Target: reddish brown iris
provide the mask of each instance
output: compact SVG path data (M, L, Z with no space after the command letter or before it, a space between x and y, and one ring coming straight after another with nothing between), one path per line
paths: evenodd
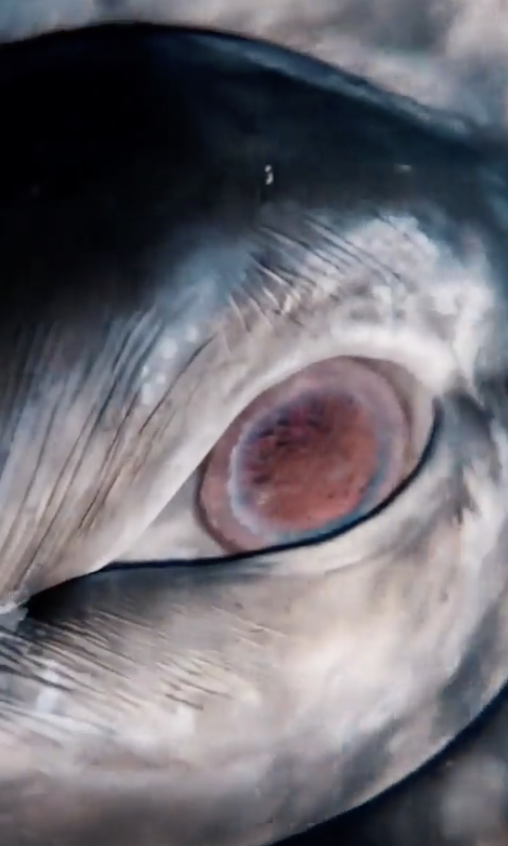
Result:
M263 523L291 532L302 532L315 530L356 509L377 469L377 445L371 430L371 422L363 409L350 395L320 395L317 391L267 415L260 427L254 429L242 451L237 472L238 493Z
M200 510L209 530L227 550L245 551L298 540L343 527L363 516L391 493L403 478L409 439L409 425L398 395L388 379L371 366L354 359L339 358L311 366L262 394L236 419L211 453L205 468L199 495Z

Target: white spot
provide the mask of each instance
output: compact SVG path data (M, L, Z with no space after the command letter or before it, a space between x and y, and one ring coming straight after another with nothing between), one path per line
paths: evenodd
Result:
M185 340L189 343L193 343L197 341L199 336L198 328L195 325L188 327L185 333Z
M178 346L176 341L171 338L167 338L162 341L160 348L160 353L161 357L164 361L168 361L175 357L178 350Z
M41 673L41 682L42 686L41 690L38 694L34 706L37 713L51 714L60 696L60 691L53 686L58 684L60 680L60 676L57 667L56 661L49 660L46 667Z
M272 166L270 164L266 164L264 169L265 177L265 185L269 186L273 184L274 180L274 175Z
M158 385L162 386L162 385L166 384L166 377L164 373L159 373L155 378L155 384Z
M192 736L195 730L195 712L193 708L183 704L179 704L175 708L172 714L171 726L175 735L183 739Z
M166 742L177 744L189 741L196 732L196 710L191 706L176 701L173 706L168 705L163 712L156 708L148 714L144 724L141 720L137 728L129 727L129 743L140 751L144 749L152 750L154 735L164 736Z
M142 384L141 389L141 401L142 405L149 406L153 405L155 401L155 389L154 381L148 380Z
M19 600L13 599L7 594L0 605L0 633L3 634L5 630L11 631L15 631L18 623L25 617L28 612L23 607L18 605Z

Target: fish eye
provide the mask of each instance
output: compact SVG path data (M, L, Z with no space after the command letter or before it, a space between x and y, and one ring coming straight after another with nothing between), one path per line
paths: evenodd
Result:
M417 468L431 433L434 411L432 399L414 377L397 364L353 357L336 357L307 367L259 395L233 422L215 446L204 463L197 493L197 509L203 526L225 551L232 553L248 552L275 546L299 543L343 531L371 515L391 499Z

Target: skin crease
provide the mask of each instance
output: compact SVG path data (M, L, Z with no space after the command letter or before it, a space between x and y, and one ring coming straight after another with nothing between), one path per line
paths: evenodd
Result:
M505 151L459 121L437 115L266 47L252 49L242 42L145 32L86 36L67 51L68 39L5 49L0 56L6 170L2 188L0 345L5 368L0 394L4 462L0 483L2 502L2 707L0 711L0 840L5 844L114 842L266 844L362 802L409 773L465 726L507 678L503 490L507 469L504 324ZM24 608L8 611L29 595L120 558L147 558L155 539L146 529L165 506L162 544L175 537L167 556L193 548L196 559L217 553L189 513L196 468L229 424L258 393L314 361L339 354L367 355L401 363L439 400L439 425L420 473L385 510L337 539L233 562L115 570L64 587ZM4 26L28 26L19 5ZM114 46L132 37L128 54ZM344 272L345 239L351 256ZM59 25L41 18L40 29Z

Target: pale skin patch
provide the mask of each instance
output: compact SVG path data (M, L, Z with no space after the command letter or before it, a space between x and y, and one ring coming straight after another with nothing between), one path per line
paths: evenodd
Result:
M55 661L49 661L40 672L40 677L42 684L41 690L38 694L34 705L34 709L36 713L51 715L58 703L60 692L57 687L61 678L57 662Z

